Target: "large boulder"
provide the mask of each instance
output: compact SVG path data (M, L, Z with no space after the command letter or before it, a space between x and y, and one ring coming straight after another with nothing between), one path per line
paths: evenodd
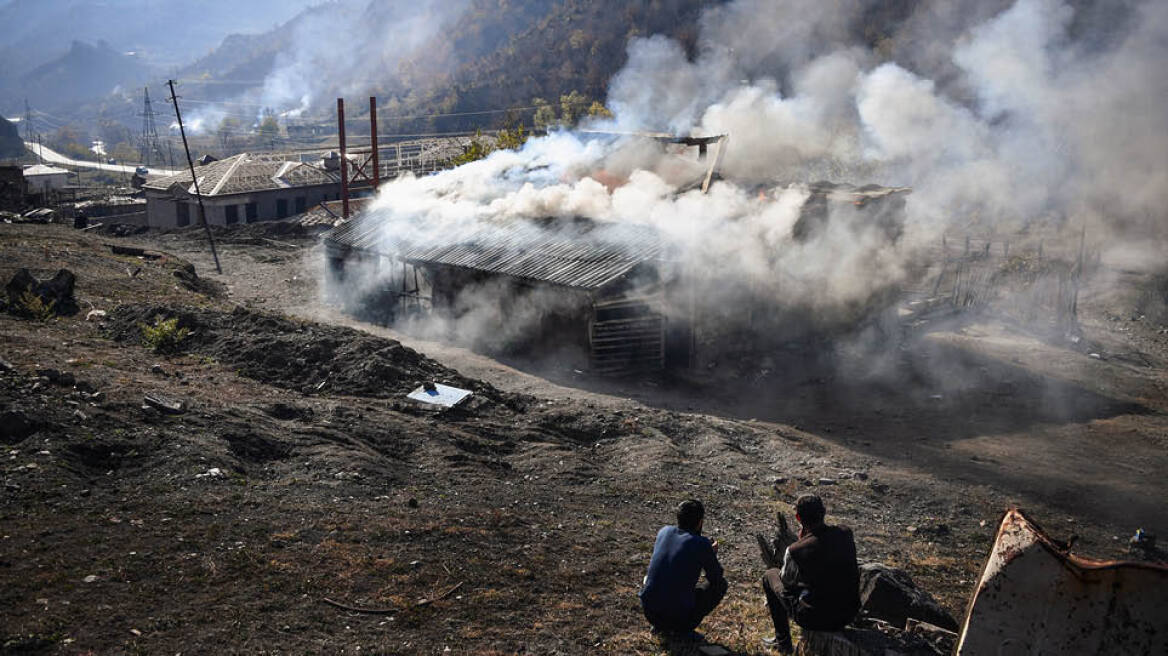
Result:
M78 311L78 306L74 297L75 275L67 269L60 269L51 279L42 281L35 278L26 268L21 268L5 286L9 310L15 314L26 314L32 311L28 306L29 295L38 300L45 311L58 315L72 315Z
M916 586L907 572L878 563L867 563L860 566L860 588L862 611L870 617L882 619L899 628L904 628L908 619L913 618L948 630L957 631L958 623L929 593Z

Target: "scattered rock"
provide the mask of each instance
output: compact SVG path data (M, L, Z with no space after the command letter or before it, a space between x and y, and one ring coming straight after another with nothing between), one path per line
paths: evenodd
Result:
M225 475L221 469L216 467L212 467L205 472L200 474L196 474L195 477L197 479L208 478L223 478Z
M314 414L312 409L308 407L301 407L281 402L275 402L263 408L263 411L271 417L282 420L310 420Z
M89 575L85 577L84 576L83 582L86 583L92 583L98 580L98 577L95 575Z
M41 429L41 423L30 417L25 412L10 410L0 414L0 443L7 444L17 444Z
M407 502L407 506L410 508L419 508L419 504L418 499L410 497Z
M159 375L165 375L165 372L161 364L153 364L150 370L152 374Z
M103 310L94 309L89 311L86 315L86 321L104 321L107 317L107 312Z
M66 372L62 372L56 369L47 368L37 370L37 375L44 378L49 382L56 385L67 387L73 387L76 383L76 378L70 373Z
M153 408L159 412L172 415L182 414L186 409L185 404L181 401L173 400L154 394L144 396L144 401L145 405Z
M818 479L817 482L818 485L823 486L836 485L837 483L836 479L823 477Z
M907 572L878 563L865 563L860 568L860 584L862 611L873 617L885 620L897 627L903 627L909 617L951 630L956 630L958 626L956 621L928 592L918 589Z

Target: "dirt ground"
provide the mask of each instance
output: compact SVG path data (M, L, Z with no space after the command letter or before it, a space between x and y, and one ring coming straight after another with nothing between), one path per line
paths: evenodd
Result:
M635 595L657 530L680 499L694 495L707 503L707 533L718 539L732 590L703 626L708 638L739 654L756 654L769 628L758 582L763 570L751 533L766 530L804 488L824 496L831 519L854 527L861 559L904 567L954 615L961 616L1004 507L1019 504L1059 539L1078 534L1077 553L1125 558L1127 538L1139 527L1164 535L1168 461L1168 329L1149 303L1150 275L1112 266L1080 303L1084 348L1039 337L990 316L941 318L924 325L876 371L824 365L797 352L774 354L769 373L735 381L713 375L702 381L602 379L535 363L499 359L352 320L319 300L319 246L307 236L250 227L219 235L224 274L217 275L198 233L104 237L56 226L0 226L0 274L6 281L22 265L43 278L64 266L78 274L79 315L42 322L0 314L0 407L5 423L0 446L0 653L436 653L666 653L645 626ZM403 400L403 394L427 379L473 389L475 402L457 412L429 412ZM192 332L174 355L157 354L142 343L141 324L175 317ZM106 243L142 246L165 254L157 259L112 254ZM143 408L146 394L184 403L177 415ZM326 603L324 598L386 612L356 615ZM176 274L189 260L204 283ZM85 320L90 308L109 312L106 320Z

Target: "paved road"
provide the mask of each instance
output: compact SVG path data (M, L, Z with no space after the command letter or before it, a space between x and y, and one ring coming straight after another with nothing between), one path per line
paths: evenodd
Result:
M51 164L94 169L119 173L133 174L137 167L132 165L123 165L109 164L98 162L72 159L49 148L30 142L25 141L26 148L34 154L38 154L46 164ZM177 173L177 171L161 168L151 167L149 170L151 174L157 174L161 175Z

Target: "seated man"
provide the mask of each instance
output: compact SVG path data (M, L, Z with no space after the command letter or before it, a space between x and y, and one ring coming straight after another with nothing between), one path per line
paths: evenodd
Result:
M694 630L700 623L720 602L726 593L728 584L723 575L723 570L717 559L717 543L701 535L704 517L704 508L700 501L690 499L682 503L677 510L677 526L665 526L659 530L645 581L639 595L645 616L656 631L674 634L682 634L694 639L702 639ZM706 581L698 584L701 571L705 572Z
M824 521L826 507L818 496L806 494L796 499L796 518L802 526L798 537L784 552L781 568L772 566L765 572L762 583L776 635L763 641L783 654L793 653L788 616L804 629L823 631L840 630L854 618L860 609L859 586L859 571L852 532L848 527L827 525ZM768 560L768 549L763 546L763 559ZM785 528L785 520L780 520L780 532Z

